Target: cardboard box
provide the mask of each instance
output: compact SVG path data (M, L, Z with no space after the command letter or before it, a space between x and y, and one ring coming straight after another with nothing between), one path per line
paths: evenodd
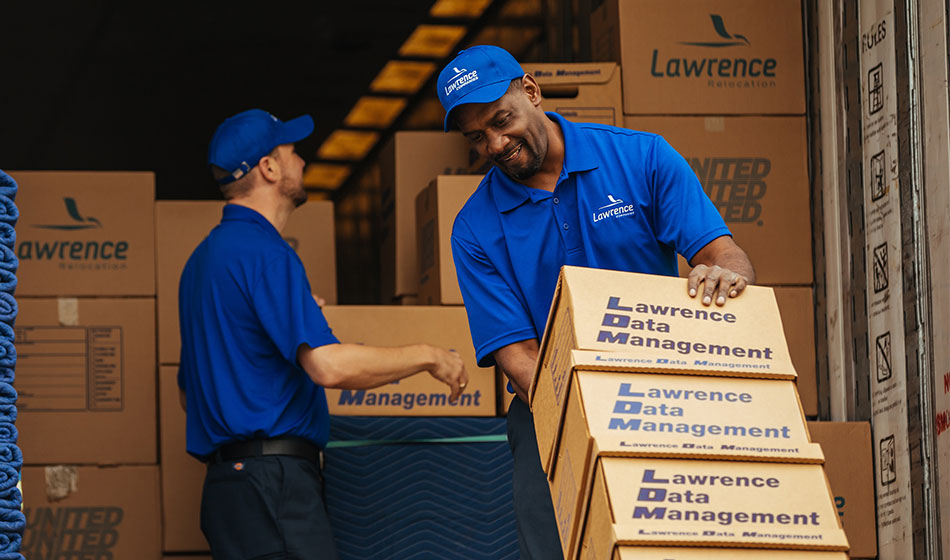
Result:
M797 387L803 410L806 416L814 417L818 415L817 371L815 350L816 346L813 289L809 287L775 287L774 292L779 309L792 361L798 375Z
M19 185L16 201L20 215L17 227L16 253L19 260L17 296L155 296L154 174L142 172L9 172Z
M159 363L177 363L180 359L180 342L178 308L178 291L181 272L195 248L220 221L224 203L216 201L160 201L155 204L157 248L158 326ZM305 267L312 291L332 305L337 300L333 203L328 201L310 201L294 211L282 233L283 237L297 252Z
M774 462L821 463L821 448L809 441L794 385L791 381L599 372L579 370L572 381L555 458L547 471L565 558L576 558L585 503L593 475L594 464L599 456L722 459Z
M437 176L415 199L416 233L419 271L418 298L419 303L425 305L462 305L463 301L458 283L451 245L451 233L456 216L480 183L482 176L474 175L459 175L455 176Z
M591 14L591 47L593 60L619 61L623 71L623 105L625 114L805 114L802 14L800 0L764 2L753 0L608 0Z
M469 380L467 387L455 404L448 402L448 386L423 372L372 390L350 390L326 389L330 414L336 415L381 416L495 416L495 371L491 368L478 368L464 308L455 306L326 306L323 311L334 333L341 342L366 344L377 346L398 346L423 343L457 351L463 359Z
M808 422L808 428L812 441L822 445L826 459L825 467L840 519L851 544L850 554L852 558L877 558L877 532L875 510L874 479L870 427L868 422Z
M526 63L521 65L525 72L532 75L541 87L543 99L542 106L546 111L555 111L571 122L590 122L622 127L622 101L620 68L616 63L600 63Z
M820 465L798 465L717 461L635 459L605 457L598 462L583 535L583 549L612 550L618 545L682 546L689 545L847 551L848 542L838 520L824 473Z
M540 350L537 369L530 394L542 465L550 464L567 396L572 368L608 371L669 373L795 380L796 375L788 351L772 288L749 286L741 298L729 301L724 307L702 305L699 299L687 296L686 279L566 266L561 271Z
M208 551L209 547L200 527L200 505L206 466L186 452L186 413L181 409L177 378L178 366L162 366L159 373L160 387L160 434L161 456L162 508L163 529L162 540L163 550L167 552L199 552Z
M22 471L24 513L27 521L21 548L22 555L32 560L131 558L159 560L162 556L158 466L84 467L61 467L24 467Z
M591 547L584 552L583 560L605 559L620 560L848 560L848 554L840 552L762 549L746 549L683 547L679 548L618 546L614 549L612 558L609 550L604 551L595 547L595 543L590 543ZM597 556L601 552L605 552L606 556Z
M799 117L625 117L625 127L660 134L683 156L693 169L713 203L720 211L736 242L748 255L755 269L758 285L808 285L813 282L811 210L807 164L805 119Z
M398 131L380 152L380 168L382 189L381 228L381 277L382 301L388 303L393 301L396 297L415 293L418 287L418 266L416 261L415 208L415 197L438 175L468 174L471 161L468 142L459 132L445 133L439 131Z
M156 415L155 298L105 298L21 298L15 332L18 357L15 385L17 392L19 443L26 464L153 464L157 462Z

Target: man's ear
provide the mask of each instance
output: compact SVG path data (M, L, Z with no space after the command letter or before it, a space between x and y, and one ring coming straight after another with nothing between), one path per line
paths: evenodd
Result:
M280 180L281 176L281 169L276 160L273 154L270 154L261 158L258 163L258 167L263 178L269 182L276 182Z
M535 79L529 74L525 74L522 80L522 87L525 94L534 106L540 106L542 100L541 89Z

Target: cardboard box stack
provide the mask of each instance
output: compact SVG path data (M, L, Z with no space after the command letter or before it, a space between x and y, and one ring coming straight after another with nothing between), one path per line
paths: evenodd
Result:
M686 280L564 266L549 316L531 396L541 461L549 480L565 558L614 558L645 553L640 547L702 546L706 547L844 551L848 548L822 466L821 448L810 440L794 381L796 376L772 288L750 287L747 293L723 307L706 307L686 294Z
M557 112L568 120L574 122L591 122L616 126L622 126L622 102L620 69L616 63L602 62L598 63L522 63L523 70L534 77L541 87L543 100L542 107L547 111Z
M200 500L205 466L185 451L185 414L180 405L177 377L180 347L178 308L178 286L181 272L194 249L220 220L224 203L215 201L160 201L155 203L156 272L158 321L159 404L163 528L161 549L166 553L203 552L209 550L199 525ZM332 304L337 299L335 256L334 216L332 202L310 201L294 212L282 233L283 237L297 252L305 267L312 291Z
M161 558L161 527L156 416L154 179L151 173L89 172L12 172L20 187L17 201L20 211L16 249L19 260L17 296L19 307L16 329L19 445L23 452L23 503L27 521L22 550L28 558L109 557Z
M660 134L687 160L734 235L753 263L759 285L775 286L782 309L789 298L801 303L812 298L813 277L811 243L810 191L807 172L803 46L800 0L786 0L765 3L752 0L725 1L675 0L607 0L591 14L591 49L594 60L618 62L621 67L624 127ZM793 360L799 375L799 387L806 416L818 416L814 350L813 304L798 312L805 334L790 342ZM689 266L681 260L681 274L688 274Z

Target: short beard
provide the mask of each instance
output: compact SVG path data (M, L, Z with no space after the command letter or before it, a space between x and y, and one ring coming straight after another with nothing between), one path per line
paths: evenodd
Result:
M528 179L536 174L540 170L543 163L543 158L536 152L524 144L521 149L525 152L530 153L531 157L525 166L514 169L502 165L496 161L496 166L500 168L503 172L511 178L517 181L523 181Z
M282 180L280 187L280 193L292 201L294 208L297 208L304 204L308 199L308 195L307 193L300 184L291 184L289 180Z

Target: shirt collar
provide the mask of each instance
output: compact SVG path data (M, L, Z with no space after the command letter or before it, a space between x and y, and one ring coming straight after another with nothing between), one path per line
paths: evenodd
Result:
M232 221L241 221L248 222L260 225L264 229L280 237L279 233L273 225L261 214L255 210L239 204L228 203L223 207L222 223Z
M577 125L568 121L554 111L544 113L555 122L560 128L564 137L565 153L563 165L563 172L567 174L594 169L598 167L596 157L583 137L583 133ZM498 186L492 190L499 212L507 212L519 206L528 200L536 201L548 198L553 195L549 192L531 188L519 183L493 167L490 179L493 184Z

